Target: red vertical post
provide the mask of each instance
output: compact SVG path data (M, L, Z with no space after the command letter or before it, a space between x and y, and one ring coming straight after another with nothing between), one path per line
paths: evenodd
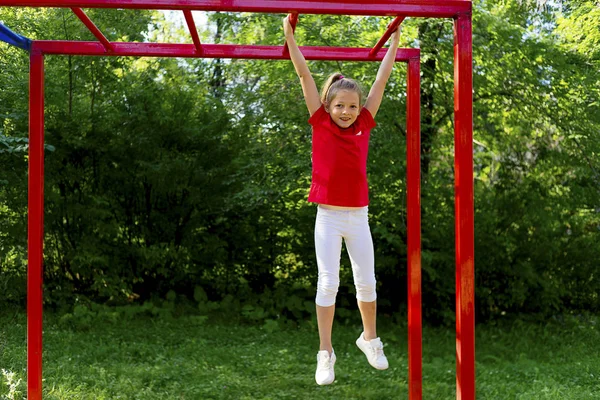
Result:
M29 140L28 202L28 252L27 315L28 324L27 333L27 384L29 400L42 400L42 322L43 296L42 292L43 276L43 246L44 224L44 57L42 53L33 49L30 58Z
M475 400L475 333L474 310L474 211L473 188L473 152L472 141L473 137L472 72L472 27L471 14L459 14L454 20L454 33L455 37L454 48L455 82L454 96L455 102L455 212L456 280L456 322L457 400Z
M408 336L409 400L422 400L422 331L421 298L421 235L420 158L420 58L409 58L408 65L407 98L407 247L408 275Z

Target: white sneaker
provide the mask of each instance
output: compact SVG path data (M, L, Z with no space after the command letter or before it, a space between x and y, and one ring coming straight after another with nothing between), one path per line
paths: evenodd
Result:
M379 337L368 341L364 339L364 331L359 337L356 342L357 345L366 356L370 365L379 370L386 370L389 366L388 361L383 351L383 345Z
M334 352L332 351L331 356L327 350L320 350L317 355L317 367L315 375L315 380L318 385L326 385L330 384L335 380L334 365L336 361L336 357Z

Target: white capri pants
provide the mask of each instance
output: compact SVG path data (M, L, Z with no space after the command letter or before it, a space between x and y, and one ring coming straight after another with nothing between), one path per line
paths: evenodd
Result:
M372 302L376 300L376 281L374 271L374 252L372 239L368 221L368 207L352 210L333 210L318 206L315 228L315 245L318 269L318 276L316 300L316 305L325 307L334 305L339 285L339 276L342 241L344 239L351 262L355 287L357 295L357 300L364 302Z

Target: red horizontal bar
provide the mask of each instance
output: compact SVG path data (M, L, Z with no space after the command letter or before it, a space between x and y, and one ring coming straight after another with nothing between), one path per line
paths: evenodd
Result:
M204 44L202 54L197 54L194 44L135 43L115 42L111 43L114 50L110 53L106 53L104 47L99 42L67 41L42 41L32 42L32 50L38 50L45 54L104 56L138 56L161 57L212 58L250 59L289 59L289 55L283 55L283 46L230 45L226 44ZM388 49L382 49L373 57L369 56L370 48L318 47L304 46L300 48L306 60L359 61L375 61L382 60ZM407 61L412 58L420 58L420 49L398 49L395 61Z
M106 51L112 51L113 49L111 44L108 40L91 20L85 13L84 11L79 8L74 8L71 9L76 15L92 33L103 45Z
M287 14L295 12L301 14L365 15L385 15L390 16L403 15L409 17L428 17L453 18L459 14L471 12L472 4L470 0L375 0L371 1L355 0L334 1L308 0L2 0L2 6L59 7L105 8L144 9L221 11L240 12L278 13Z

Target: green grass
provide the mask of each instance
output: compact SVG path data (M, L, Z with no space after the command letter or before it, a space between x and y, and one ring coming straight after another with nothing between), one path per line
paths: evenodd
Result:
M44 399L286 399L407 399L407 379L406 328L380 323L379 333L385 342L391 368L386 371L373 370L353 343L361 328L337 324L334 328L334 345L337 357L336 383L322 388L314 383L314 368L318 340L315 324L307 322L298 328L287 328L270 333L265 328L228 323L204 322L196 317L98 319L79 328L70 327L55 316L49 315L44 328ZM600 336L595 316L583 319L570 318L545 324L525 323L479 326L477 330L477 399L586 399L600 399ZM425 328L423 338L423 393L425 399L455 399L454 329ZM0 399L26 399L26 323L24 314L0 316Z

